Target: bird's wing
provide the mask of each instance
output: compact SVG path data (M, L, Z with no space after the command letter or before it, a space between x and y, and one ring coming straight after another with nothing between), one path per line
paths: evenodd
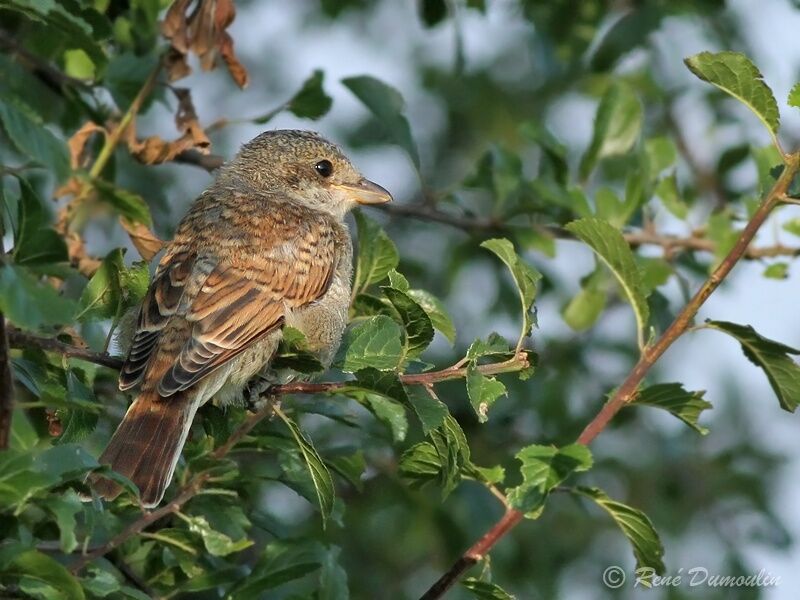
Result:
M181 317L191 325L191 334L158 384L158 395L168 396L191 386L282 325L286 311L302 307L316 301L327 291L336 268L335 233L327 222L313 220L291 227L272 229L268 245L253 255L237 256L235 260L219 260L209 269L212 260L189 253L176 254L155 279L143 303L134 340L120 378L120 387L127 389L142 379L149 359L158 346L160 333L173 315Z
M170 318L177 313L188 285L204 270L206 278L214 264L203 258L199 263L196 252L183 251L165 255L143 300L138 315L136 327L126 359L121 369L119 379L119 388L124 391L133 387L141 382L145 370L163 330Z

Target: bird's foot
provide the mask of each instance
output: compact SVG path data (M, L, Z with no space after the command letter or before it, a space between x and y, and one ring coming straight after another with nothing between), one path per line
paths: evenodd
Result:
M277 383L273 379L262 375L258 375L249 381L244 390L244 398L247 410L251 412L258 412L272 399L272 395L267 392Z

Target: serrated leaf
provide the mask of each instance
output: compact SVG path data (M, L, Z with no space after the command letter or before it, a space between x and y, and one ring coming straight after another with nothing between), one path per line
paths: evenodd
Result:
M456 330L452 320L441 301L432 294L424 290L418 289L411 289L406 293L421 306L428 316L434 328L444 335L451 345L455 342Z
M365 291L369 286L385 279L390 271L396 268L399 262L399 255L395 245L378 224L364 215L359 211L354 211L358 237L358 250L354 280L354 290L358 293Z
M293 98L288 102L288 110L300 118L306 118L314 120L321 118L329 111L332 104L332 98L326 94L323 88L324 74L322 70L315 70L311 76L304 82L301 88Z
M590 175L598 160L610 156L624 154L630 150L638 139L641 129L643 117L642 105L633 90L625 84L615 82L606 92L599 103L594 123L593 136L590 144L581 160L579 171L581 179L586 179Z
M199 516L187 517L187 523L190 531L200 535L207 551L214 556L225 556L242 550L251 546L254 542L245 538L237 541L235 541L225 534L212 528L205 517Z
M495 332L489 335L485 341L481 339L476 339L469 347L466 354L467 360L474 361L481 357L490 356L500 356L512 354L513 350L509 346L507 341L501 336Z
M381 81L371 76L359 76L342 79L342 83L368 108L375 118L375 124L382 129L391 141L405 150L417 168L419 168L419 157L416 145L414 142L409 124L404 114L405 104L401 95L396 89Z
M72 322L75 311L75 305L72 301L62 297L52 285L41 280L24 267L5 265L0 270L0 311L12 322L22 328L34 330L46 325L58 325Z
M560 448L554 446L530 445L520 450L515 457L522 463L520 470L524 481L520 485L507 491L508 502L512 507L525 513L530 518L537 518L540 514L548 494L573 473L589 470L593 462L592 455L586 446L579 444L571 444Z
M145 201L140 195L125 189L117 187L101 179L95 179L92 183L99 192L99 197L113 208L118 215L134 223L140 223L149 226L153 223L149 207Z
M76 522L75 515L82 511L82 503L76 493L72 490L68 490L64 493L59 495L52 495L44 500L43 505L54 517L60 533L60 548L65 554L69 554L78 546L78 542L75 533Z
M423 433L427 435L433 430L441 426L448 415L450 414L446 405L437 398L428 393L420 386L413 386L406 389L408 400L418 417L423 427Z
M16 149L22 154L44 167L54 171L59 181L65 179L69 173L70 168L66 145L45 127L40 117L18 99L0 98L0 121L8 137Z
M377 417L388 425L396 442L404 440L408 429L408 421L406 415L405 406L409 403L406 391L395 373L378 371L374 368L370 367L358 371L356 375L358 387L354 390L348 390L349 394L357 398L371 410Z
M533 323L531 311L536 294L536 285L542 275L534 268L526 263L516 254L513 244L506 239L491 239L480 243L482 247L492 252L504 262L511 272L518 290L523 314L523 326L517 349L521 347L523 339L529 334Z
M58 262L66 262L68 258L66 245L63 239L56 231L49 227L49 217L43 203L30 184L24 178L19 178L20 192L18 215L18 223L13 252L14 261L18 264L40 264Z
M571 222L564 227L590 247L615 276L622 287L629 302L633 308L637 324L637 331L640 348L644 346L644 334L649 318L649 310L641 274L636 264L632 251L619 231L604 221L594 218L587 218Z
M787 103L793 107L800 108L800 82L797 82L792 88L788 96Z
M107 255L82 292L79 302L78 320L111 318L119 313L122 300L122 287L120 274L124 269L123 254L121 249L116 249Z
M704 399L705 391L688 391L684 389L683 384L677 383L665 383L651 386L639 392L631 404L638 404L652 406L666 410L702 435L708 434L708 429L699 425L698 420L702 411L712 408L712 404Z
M335 494L333 481L329 471L318 453L309 438L307 438L298 425L282 412L278 411L277 414L290 430L301 453L307 467L316 492L323 526L324 529L333 511Z
M470 462L470 452L467 440L459 424L449 413L445 418L442 426L430 432L429 437L437 453L441 469L439 475L439 483L442 489L442 495L445 499L455 488L461 480L462 471Z
M346 332L337 361L343 371L352 373L370 367L380 370L394 370L399 366L404 354L401 328L393 319L383 314L363 320L357 323Z
M469 398L472 405L481 423L488 421L488 411L494 403L499 397L507 394L504 384L493 377L488 377L482 374L473 363L467 369L466 385Z
M426 349L433 339L434 331L431 321L422 307L405 292L389 286L382 288L384 294L396 310L402 321L405 333L406 358L417 358Z
M15 557L5 571L28 578L31 583L39 583L56 589L59 597L65 600L84 600L85 595L77 579L62 565L52 558L35 550L28 550Z
M58 415L62 423L62 432L56 443L60 444L78 442L86 438L94 429L98 420L98 412L81 408L70 408L63 410L59 410ZM71 368L66 375L67 391L70 402L92 404L97 404L93 391L81 381Z
M685 63L691 72L701 79L713 85L742 102L759 118L769 131L775 141L779 127L779 112L777 103L770 88L763 80L763 76L746 55L737 52L725 51L720 53L703 52L685 59Z
M787 355L800 355L800 350L761 336L750 325L743 325L722 321L707 321L706 326L729 334L739 341L746 357L754 364L763 370L778 398L781 407L786 411L794 412L800 402L800 366Z
M462 585L471 592L473 596L479 600L515 600L515 596L510 594L497 585L493 583L479 580L475 578L467 578L462 581Z
M594 501L610 515L620 528L633 547L633 551L637 562L637 569L644 568L652 569L661 576L665 571L663 560L664 550L658 535L649 518L642 512L624 504L610 499L606 493L598 488L578 487L575 492Z
M402 454L398 463L398 474L411 488L420 488L438 478L442 467L439 455L433 444L426 441L414 445Z

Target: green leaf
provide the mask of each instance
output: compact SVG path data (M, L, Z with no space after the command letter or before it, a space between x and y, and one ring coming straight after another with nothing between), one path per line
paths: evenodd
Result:
M412 299L410 295L398 289L386 286L382 288L383 293L394 307L399 315L403 324L405 333L405 352L406 358L417 358L426 349L433 339L434 331L431 321L427 314L417 302Z
M42 584L55 589L57 593L49 597L70 600L84 600L85 595L77 579L62 565L52 558L35 550L28 550L15 557L6 572L22 576L32 583Z
M206 549L212 556L226 556L233 553L238 552L253 545L253 541L245 538L235 541L225 534L212 528L205 517L199 516L190 516L185 518L190 531L201 536Z
M789 94L787 101L789 105L793 107L800 108L800 82L797 82L792 88Z
M347 573L341 565L339 561L341 551L340 547L332 546L323 559L319 583L319 591L318 596L319 600L349 600L349 595L347 577Z
M399 255L395 245L377 223L363 215L362 211L354 211L358 237L358 253L356 259L356 269L354 279L354 290L358 293L365 291L369 285L380 282L386 278L389 272L396 268L399 262Z
M0 311L12 322L22 328L34 330L42 326L72 323L75 307L73 302L62 297L52 285L40 280L24 267L5 265L0 268Z
M518 486L507 491L508 500L512 507L525 513L528 518L537 518L540 514L548 494L574 472L586 471L592 467L592 455L586 446L579 444L572 444L559 448L554 446L532 445L521 449L515 457L522 463L520 470L524 481Z
M461 480L462 472L466 466L470 464L470 452L467 440L459 424L449 413L445 418L442 426L430 432L430 439L437 453L441 469L439 475L439 482L442 489L442 495L445 499L455 488Z
M375 118L375 125L383 130L390 140L405 150L412 160L415 166L419 169L419 158L417 149L411 134L410 126L404 114L405 105L401 95L396 89L371 76L360 76L342 79L342 83L368 108Z
M488 356L503 356L513 354L512 350L505 339L497 333L492 332L485 341L481 339L475 339L467 350L466 356L467 360L474 361L480 358Z
M667 210L680 219L684 219L688 216L689 208L682 198L678 189L677 180L675 173L671 174L663 178L658 182L655 192Z
M81 408L73 408L57 411L63 426L62 433L57 440L58 444L77 442L81 441L93 432L98 420L98 412ZM85 404L93 404L97 405L97 401L91 388L85 385L74 371L70 369L66 373L67 393L70 401Z
M463 580L462 585L471 592L473 596L479 600L515 600L515 597L504 590L494 583L483 581L471 577Z
M789 267L788 263L782 262L776 262L767 266L762 275L767 278L783 280L788 279L789 275Z
M640 134L643 118L643 111L642 106L638 98L631 88L621 83L615 83L606 91L599 104L595 118L593 136L589 147L581 159L579 170L580 178L586 180L599 160L609 156L625 154L634 146Z
M620 283L633 309L636 318L639 346L643 348L645 331L649 317L649 310L641 274L636 264L632 251L619 231L604 221L594 218L588 218L574 221L566 225L566 229L590 247L611 271Z
M620 528L633 547L633 551L637 562L637 569L644 568L652 569L661 576L665 571L663 560L664 550L658 535L648 517L640 511L624 504L610 499L605 492L597 488L579 487L573 491L594 501L610 515Z
M333 480L329 471L311 441L307 438L298 425L282 412L278 411L276 413L284 422L290 430L301 453L307 467L315 489L324 529L328 519L332 514L335 496Z
M406 292L426 313L433 327L444 335L451 345L455 342L456 331L452 320L441 301L433 295L424 290L418 289L411 289ZM397 287L393 282L392 286Z
M707 321L706 326L729 334L739 341L746 357L754 364L763 370L778 398L781 407L786 411L794 412L800 402L800 368L789 355L800 355L800 350L794 348L761 336L750 325L743 325L722 321Z
M337 361L343 371L352 373L370 367L380 370L395 370L400 364L404 355L401 327L392 319L384 315L380 315L363 320L357 323L346 332Z
M315 70L311 76L304 82L301 88L288 103L288 110L298 117L316 120L325 115L330 109L332 105L332 98L326 94L323 88L324 74L322 70Z
M487 377L480 372L474 364L470 364L467 371L466 384L467 390L470 401L481 423L488 421L488 411L494 403L499 397L507 394L504 384L493 377Z
M41 264L68 261L68 257L66 245L62 237L54 230L48 226L50 220L43 203L32 187L25 179L19 177L20 192L19 211L18 222L13 253L15 264Z
M11 2L3 2L4 8L14 10L25 15L29 19L43 23L48 29L51 44L59 42L67 47L84 49L96 64L105 65L106 55L100 42L111 33L110 24L106 17L93 8L77 2L66 2L54 0L15 0Z
M69 160L65 144L46 128L40 117L18 99L0 97L0 121L9 139L17 150L43 167L54 172L58 181L64 180L70 172Z
M420 488L437 479L441 471L442 465L438 452L432 443L426 441L416 444L404 452L401 456L398 465L398 475L412 488Z
M82 292L79 302L79 311L78 320L85 320L112 318L119 313L122 299L122 289L120 273L124 270L123 255L122 249L115 249L107 255Z
M110 205L117 214L135 223L141 223L149 226L153 223L149 207L143 198L137 194L128 190L117 187L101 179L94 179L93 184L98 191L101 199Z
M691 72L701 79L717 87L746 105L762 122L766 126L777 146L777 136L779 125L779 110L775 99L771 90L763 80L763 76L749 58L740 53L726 51L718 53L703 52L688 58L684 61Z
M76 492L72 490L67 490L63 495L52 495L44 500L43 505L54 517L60 532L60 548L66 554L70 554L78 546L78 542L75 533L76 522L75 515L81 512L83 504L80 500Z
M422 386L413 386L406 389L408 400L418 417L423 427L423 432L427 435L433 430L443 425L444 421L449 414L447 406L437 398L425 391Z
M665 383L651 386L639 392L632 403L651 406L667 410L697 432L703 435L708 434L708 429L699 425L698 420L702 411L712 408L712 404L704 399L704 391L691 392L684 389L681 383Z
M490 239L481 243L481 247L491 251L505 263L511 272L518 290L523 314L523 326L517 349L521 348L524 337L529 336L533 322L531 314L531 310L536 293L536 285L541 275L536 269L526 263L516 254L513 244L506 239Z
M404 387L395 373L391 372L383 372L371 367L357 371L356 376L358 385L354 390L345 390L368 407L378 418L386 423L392 432L395 441L403 441L409 428L404 407L409 405L409 400ZM367 392L362 396L361 392Z
M596 322L605 309L607 297L604 292L591 285L587 285L578 292L563 309L562 314L565 322L575 331L583 331L592 327Z

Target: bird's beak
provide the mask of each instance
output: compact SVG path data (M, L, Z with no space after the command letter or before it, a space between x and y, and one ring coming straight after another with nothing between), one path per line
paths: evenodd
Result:
M363 177L358 183L352 184L341 184L334 186L347 194L358 203L366 205L381 204L389 202L393 199L390 193L383 187Z

